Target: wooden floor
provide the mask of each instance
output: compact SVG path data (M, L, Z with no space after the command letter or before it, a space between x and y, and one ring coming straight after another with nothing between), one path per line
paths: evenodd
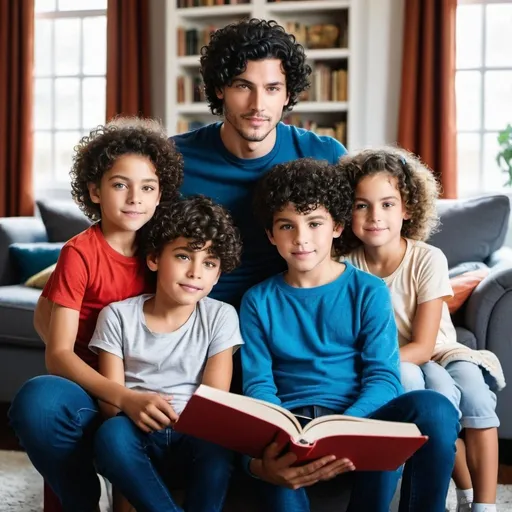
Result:
M9 404L0 403L0 450L22 450L12 429L9 427L7 415ZM498 482L504 484L512 484L512 441L507 440L505 441L500 441L500 463Z

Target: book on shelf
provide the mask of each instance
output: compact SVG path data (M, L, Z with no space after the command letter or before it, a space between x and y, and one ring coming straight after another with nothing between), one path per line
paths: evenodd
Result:
M311 420L304 428L292 413L281 407L267 402L201 385L192 396L174 427L177 431L218 444L234 451L260 459L266 446L276 440L284 450L292 451L297 457L297 465L328 455L350 459L358 470L396 470L427 441L427 437L422 435L416 425L408 423L389 422L339 415L325 416Z
M208 7L223 5L236 5L247 4L251 3L251 0L177 0L177 8Z
M326 64L318 63L313 68L311 79L311 88L307 90L301 99L308 101L347 101L348 95L348 73L346 69L334 69Z
M206 101L203 82L200 75L181 75L177 77L177 96L176 100L178 104L185 103L200 103Z
M177 56L198 56L202 47L208 45L212 33L216 31L219 27L211 25L203 29L193 28L186 28L181 26L177 28L176 35L177 33Z

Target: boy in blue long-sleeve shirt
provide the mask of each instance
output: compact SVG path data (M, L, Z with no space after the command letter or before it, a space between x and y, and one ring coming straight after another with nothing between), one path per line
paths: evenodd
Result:
M334 413L385 420L416 423L422 433L429 436L429 440L406 464L403 476L400 511L443 511L454 460L458 423L457 412L447 399L435 392L421 391L403 394L400 382L397 334L391 300L385 282L346 263L334 260L344 224L351 218L352 191L346 179L327 163L305 158L276 166L260 181L255 193L255 208L270 240L287 264L288 270L253 287L243 297L240 314L242 334L246 344L242 349L243 384L244 394L283 406L297 415L311 418ZM262 459L248 459L248 469L253 475L268 483L264 487L268 511L310 511L305 487L355 469L351 461L328 456L300 467L294 467L295 457L292 453L282 454L274 442L267 449ZM350 504L350 511L387 512L398 480L399 472L355 472Z

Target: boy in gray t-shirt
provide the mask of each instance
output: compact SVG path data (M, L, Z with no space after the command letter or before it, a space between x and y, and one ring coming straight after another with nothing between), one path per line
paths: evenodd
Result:
M166 397L170 405L169 409L148 408L136 423L109 404L100 404L108 418L98 430L95 439L95 459L99 472L108 478L137 510L165 512L182 510L174 501L167 487L174 477L169 470L170 456L188 469L185 510L193 512L213 512L222 510L232 469L232 453L218 446L174 431L171 427L200 383L229 391L232 374L232 354L242 343L236 311L232 306L207 297L222 272L233 270L239 262L241 251L240 237L227 211L207 198L196 196L160 208L151 223L147 239L147 263L150 270L156 272L156 293L138 296L109 305L101 312L89 348L99 354L99 370L103 375L134 390L155 392Z

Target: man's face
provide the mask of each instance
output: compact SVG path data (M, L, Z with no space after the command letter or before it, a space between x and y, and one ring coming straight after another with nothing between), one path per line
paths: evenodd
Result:
M288 104L289 98L286 88L286 77L282 69L281 61L277 59L265 59L256 61L248 61L246 71L235 78L230 86L225 86L222 91L218 91L218 97L224 101L224 117L226 122L230 124L243 139L249 142L262 142L276 126L281 119L284 107Z

